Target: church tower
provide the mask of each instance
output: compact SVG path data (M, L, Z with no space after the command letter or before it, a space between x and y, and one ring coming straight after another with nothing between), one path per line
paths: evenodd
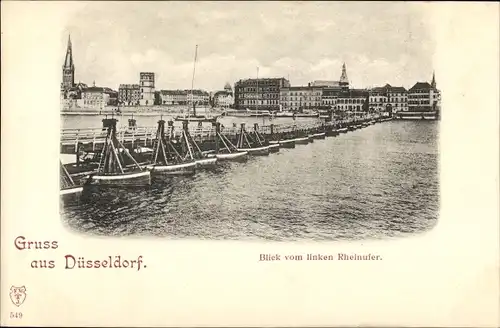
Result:
M340 79L339 84L342 88L343 89L348 89L349 87L349 82L346 71L346 67L345 62L342 67L342 71Z
M436 89L435 73L436 72L433 72L432 80L431 85L433 89Z
M68 41L66 54L64 64L62 68L62 88L64 89L68 89L74 86L74 75L75 69L72 56L72 45L71 40L69 35L68 37Z

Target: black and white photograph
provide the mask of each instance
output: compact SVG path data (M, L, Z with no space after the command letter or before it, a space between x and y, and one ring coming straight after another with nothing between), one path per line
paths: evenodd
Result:
M72 16L61 38L61 105L60 172L61 221L66 228L84 234L107 236L146 236L182 239L301 241L354 240L399 238L429 232L439 221L439 139L442 92L433 62L435 46L430 28L420 7L405 3L321 2L156 2L136 3L99 2L85 7Z
M498 327L500 322L500 207L499 203L500 79L500 3L489 2L273 1L2 1L1 5L2 79L2 186L0 320L2 326L83 327Z

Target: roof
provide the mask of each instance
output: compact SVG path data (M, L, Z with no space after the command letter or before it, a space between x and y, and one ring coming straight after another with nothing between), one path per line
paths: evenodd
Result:
M261 78L257 79L253 78L247 79L241 79L237 82L235 83L253 82L275 81L286 80L284 77L276 77L274 78Z
M204 95L208 96L209 95L207 91L201 90L160 90L161 94L166 95L187 95L192 93L194 95Z
M120 84L119 87L119 89L138 89L141 87L137 84Z
M95 86L91 87L85 88L84 87L83 92L104 92L104 88L100 87L93 87Z
M223 90L225 91L219 91L215 92L214 97L223 96L232 96L232 92L230 92Z
M387 84L382 87L375 87L371 89L370 88L370 92L377 93L377 92L381 93L392 92L406 92L407 90L403 87L394 87L389 84Z
M85 92L93 92L110 93L117 93L117 91L115 91L107 87L99 87L91 86L93 87L88 87L83 89L82 91Z
M64 67L67 68L73 68L74 66L72 55L72 45L71 40L69 35L68 37L67 50L64 63Z
M340 86L340 81L319 80L314 80L316 81L311 82L311 86L315 86L332 87L336 87Z
M187 95L187 92L184 90L160 90L161 94L166 95Z
M280 89L283 90L288 90L292 91L299 90L321 90L321 88L317 86L292 86L288 87L284 87Z
M402 87L391 87L390 90L392 92L405 92L407 91L406 88Z
M410 91L417 90L429 90L434 88L427 82L417 82L411 89L410 87Z
M339 93L339 97L343 98L356 97L367 97L369 94L368 90L362 89L349 89L348 91L344 91Z

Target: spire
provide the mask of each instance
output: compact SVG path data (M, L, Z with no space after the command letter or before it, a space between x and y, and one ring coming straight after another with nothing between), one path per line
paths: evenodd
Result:
M68 35L68 38L67 49L64 64L64 68L71 69L74 67L72 55L72 45L70 35Z
M342 67L342 73L340 79L340 84L344 85L348 85L349 83L346 71L346 67L345 62Z
M433 70L432 82L431 83L432 88L436 89L434 88L436 88L435 73Z

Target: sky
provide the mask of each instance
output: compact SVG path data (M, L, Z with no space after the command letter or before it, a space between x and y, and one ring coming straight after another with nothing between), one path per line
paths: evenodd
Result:
M67 37L71 34L76 81L117 89L121 83L138 83L140 71L151 71L156 73L156 89L191 89L195 48L198 44L198 52L194 88L212 91L221 90L227 81L232 85L240 79L251 78L260 77L284 77L289 79L292 85L304 85L315 80L339 80L342 64L346 64L348 77L352 87L361 88L385 85L411 87L416 81L430 81L433 71L432 59L435 45L427 13L430 5L423 3L391 2L202 2L89 2L70 18L61 41L62 49L66 47ZM61 65L66 51L61 50Z

